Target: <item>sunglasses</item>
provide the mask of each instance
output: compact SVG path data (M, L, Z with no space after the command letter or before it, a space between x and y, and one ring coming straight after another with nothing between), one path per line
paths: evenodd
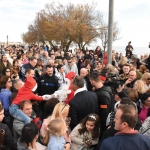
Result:
M150 78L146 79L149 80L150 80Z

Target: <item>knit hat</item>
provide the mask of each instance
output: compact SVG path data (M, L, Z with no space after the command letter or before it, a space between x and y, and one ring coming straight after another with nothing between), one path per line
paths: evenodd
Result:
M36 82L34 78L30 76L29 77L28 76L24 82L24 86L27 88L32 89L36 86Z
M138 59L138 55L135 54L131 56L133 57L131 58Z

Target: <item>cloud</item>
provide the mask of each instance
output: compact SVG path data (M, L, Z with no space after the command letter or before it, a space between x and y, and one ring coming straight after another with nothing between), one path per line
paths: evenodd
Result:
M0 41L5 39L5 37L8 33L10 36L10 40L19 41L21 40L21 33L26 32L28 26L35 18L36 13L42 9L44 9L45 4L55 2L52 0L4 0L0 0L0 26L1 24L0 33ZM149 7L150 7L150 0L114 0L114 13L115 19L127 11L135 8L141 5L145 5ZM93 2L97 3L97 10L99 10L105 14L108 18L108 14L109 0L94 0ZM61 0L57 0L58 2L66 4L71 2L71 3L78 4L85 3L92 4L92 0L76 0L72 2L68 0L63 1ZM126 27L130 26L129 25L127 23L119 20L119 21L122 26L122 32L125 36L122 40L127 37ZM139 31L139 28L135 28L134 30L133 28L134 34L138 29ZM140 33L144 36L146 32L145 33L145 29L144 34ZM132 26L136 26L134 23ZM131 26L129 29L127 30L131 30ZM142 23L139 24L142 26ZM148 28L148 26L145 27Z

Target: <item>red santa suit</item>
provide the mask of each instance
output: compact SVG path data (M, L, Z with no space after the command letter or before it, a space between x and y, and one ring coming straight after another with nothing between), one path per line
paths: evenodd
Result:
M24 83L24 86L19 90L17 95L16 97L12 102L12 104L16 104L19 105L21 101L28 100L33 100L42 101L43 99L43 97L39 96L38 96L32 92L33 88L38 85L36 83L36 82L33 77L30 77L26 78L26 79Z

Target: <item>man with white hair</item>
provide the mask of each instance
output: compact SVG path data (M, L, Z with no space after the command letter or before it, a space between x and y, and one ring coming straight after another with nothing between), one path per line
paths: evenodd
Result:
M86 86L88 91L92 91L92 86L89 79L88 74L88 70L86 68L82 68L80 71L80 76L83 77L86 83Z

